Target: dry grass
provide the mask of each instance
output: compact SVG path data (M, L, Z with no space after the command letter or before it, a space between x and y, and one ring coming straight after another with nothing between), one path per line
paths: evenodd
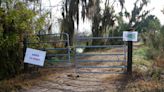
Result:
M117 86L117 92L164 92L164 83L162 81L148 80L144 78L143 74L136 71L133 71L133 75L132 76L126 75L114 75L110 76L104 75L103 78L104 78L103 80L104 82L108 82L115 81L115 85Z
M164 92L164 81L160 80L153 80L150 75L145 75L147 74L145 73L149 71L143 71L139 66L144 66L148 68L152 66L152 62L149 61L144 59L145 58L140 58L140 56L134 55L134 65L135 67L133 71L133 75L132 76L115 74L106 75L108 74L100 75L92 75L94 76L88 75L92 77L90 78L88 77L80 76L80 78L85 78L88 80L92 80L90 79L94 77L96 77L103 83L108 85L103 85L103 87L104 87L112 85L116 86L117 92ZM14 78L8 80L4 80L0 82L0 92L12 92L16 91L16 92L20 89L27 89L32 86L35 85L39 85L43 81L52 79L52 82L53 80L55 84L55 78L53 77L58 76L66 73L68 69L54 69L50 68L52 69L41 69L37 72L28 74L22 74ZM106 50L105 53L115 52L122 52L121 50L113 49L111 50ZM98 57L93 56L88 58L87 59L91 60L100 59L102 58ZM84 83L84 82L74 80L76 85L76 82L79 82L79 84ZM109 64L105 63L100 63L103 65L110 65L110 62ZM86 52L89 53L101 53L100 51L98 52ZM104 59L109 59L109 61L111 57L104 57ZM95 64L89 63L92 65L98 65L100 64ZM73 84L72 80L69 80L71 84L72 82ZM114 84L110 84L113 80ZM70 78L65 78L65 80L67 80ZM95 70L95 71L99 71L100 69ZM111 65L113 65L112 63ZM71 69L73 69L72 67ZM114 87L113 89L115 89Z
M16 92L23 88L24 89L31 87L31 86L40 84L43 80L47 80L49 77L49 76L53 75L54 77L56 73L57 74L56 72L59 71L63 71L63 69L56 69L50 68L52 69L41 69L38 71L31 73L22 74L18 75L14 78L8 79L9 80L4 80L0 81L0 92Z

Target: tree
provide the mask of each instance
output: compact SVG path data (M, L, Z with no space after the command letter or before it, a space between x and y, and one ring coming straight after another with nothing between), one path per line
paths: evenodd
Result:
M139 24L140 24L141 20L143 19L149 14L150 10L143 10L146 5L147 7L148 1L149 0L136 0L134 4L133 11L132 9L131 13L126 10L126 8L123 9L126 11L121 11L120 14L121 16L125 16L129 21L128 22L128 28L133 28L137 29ZM122 13L123 12L125 13Z
M115 18L114 12L115 12L113 8L113 6L110 6L109 1L110 0L106 0L105 5L105 9L103 10L101 9L100 4L100 0L97 0L93 3L95 4L94 6L95 8L93 17L91 18L92 20L92 36L95 37L103 37L105 33L106 35L109 31L108 29L113 26L114 26ZM104 44L106 43L102 40L101 42L101 40L97 40L93 39L92 44L93 45L100 44ZM100 13L103 12L103 14Z
M159 67L164 67L164 60L163 62L164 54L163 56L164 50L164 46L163 48L164 44L164 26L161 27L160 23L158 18L152 15L151 15L146 18L148 23L145 23L149 26L146 29L149 31L145 31L145 35L144 35L146 40L146 42L145 40L147 46L149 47L148 52L148 57L155 60L154 65L157 65ZM163 10L162 11L163 13Z
M3 77L7 78L7 76L14 75L20 71L23 66L22 67L23 59L23 43L24 34L32 34L36 33L41 29L45 22L44 20L45 16L44 15L40 17L36 17L37 15L37 13L31 10L27 7L25 3L18 1L8 0L6 4L6 2L2 2L2 4L7 5L8 5L6 10L6 6L1 6L0 9L0 54L1 58L0 71L0 79L5 78Z
M77 26L79 22L79 0L66 0L64 1L63 2L62 13L63 19L61 25L61 32L63 32L68 33L70 37L69 42L70 40L70 44L71 46L73 45L73 41L74 37L75 25L74 23L76 20Z
M113 25L114 22L113 17L114 17L112 13L113 13L113 11L112 7L109 7L109 0L106 0L105 7L106 7L104 11L104 15L103 15L99 12L101 12L100 4L100 0L68 0L63 0L63 4L62 13L63 19L61 23L61 32L65 32L69 34L70 36L70 45L73 45L73 40L75 28L75 24L76 24L78 29L79 19L79 15L81 11L83 22L85 18L91 19L93 24L92 27L92 32L93 36L102 36L103 31L101 30L106 30L106 27L109 25ZM122 8L124 7L124 4L125 0L119 0L119 2ZM78 10L81 9L78 7L82 6L82 11ZM110 19L109 22L108 22L108 19ZM109 23L107 24L106 24L107 22ZM103 27L102 25L103 22ZM109 17L108 15L109 13Z
M138 28L137 29L139 33L140 31L142 39L144 42L145 43L147 42L145 41L151 39L149 38L154 38L157 32L160 30L161 26L159 19L155 16L153 15L148 15L147 17L140 22L140 24L138 24ZM150 34L151 36L152 37L149 36Z
M155 16L154 15L150 15L148 16L144 19L142 20L139 26L142 32L143 31L146 32L144 31L149 31L154 32L160 30L160 26L161 26L159 19Z

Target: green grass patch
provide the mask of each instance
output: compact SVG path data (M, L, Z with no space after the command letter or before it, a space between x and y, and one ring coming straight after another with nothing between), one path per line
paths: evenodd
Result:
M144 46L142 46L140 47L135 50L134 49L133 56L142 58L143 59L149 59L147 57L147 53L148 47Z
M147 55L147 51L149 48L143 45L133 51L133 65L137 67L144 67L148 69L152 66L153 62L153 60L149 59L148 59Z

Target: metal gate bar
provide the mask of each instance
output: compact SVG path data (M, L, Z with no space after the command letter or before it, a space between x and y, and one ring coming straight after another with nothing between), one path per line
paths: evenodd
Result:
M123 49L124 45L111 45L107 46L103 45L97 46L99 45L95 46L78 46L77 44L76 48L117 48L122 47Z
M46 60L44 61L49 62L55 62L53 61L58 62L66 62L70 63L70 52L69 39L69 35L66 33L57 33L53 34L40 34L42 35L38 34L40 35L37 34L38 38L39 36L41 40L44 40L44 41L33 42L32 42L28 40L28 36L27 35L26 43L27 47L31 47L28 45L33 45L38 44L42 45L43 44L51 44L55 43L58 44L58 42L61 43L67 43L67 46L66 47L56 48L55 47L51 48L43 47L45 48L35 48L37 49L45 51L63 51L67 52L62 54L56 53L47 53L46 56ZM62 59L58 60L54 60L50 58L54 58L52 57L65 57L65 60L60 60ZM44 36L49 37L53 36L51 37L54 38L53 37L55 38L56 36L57 39L51 39L45 41L45 40L46 39L42 39ZM58 37L60 36L65 36L66 38L67 39L63 39L61 40L62 39ZM50 66L50 68L57 68L56 66L52 67L54 66ZM45 67L49 68L49 66L47 67L46 65ZM53 40L54 41L49 41L49 40Z
M77 68L127 68L127 66L77 66Z
M77 60L75 61L82 62L126 62L126 60Z
M84 74L127 74L127 72L84 72L81 71L77 73Z
M92 54L80 53L75 53L75 60L76 72L79 73L92 73L96 74L94 73L99 74L111 74L116 73L114 74L120 73L118 74L127 73L123 71L124 72L91 72L89 71L85 72L87 71L83 72L85 71L80 71L80 69L90 69L99 68L97 69L106 68L110 69L112 68L116 68L127 69L127 65L117 66L94 66L80 65L81 61L82 63L93 62L99 62L97 63L106 62L127 62L126 57L127 56L126 49L127 47L125 41L123 45L100 45L90 46L78 45L82 42L86 42L91 41L94 39L100 39L98 40L107 39L122 39L122 37L77 37L76 40L77 44L76 42L77 45L75 47L75 51L79 48L84 48L82 49L88 48L92 49L95 48L93 49L98 48L108 48L112 49L114 48L118 48L123 50L123 53L113 53L101 54L97 53L99 54L95 53L97 54L90 53ZM85 57L89 57L92 56L116 56L117 58L117 60L89 60L81 59L79 58ZM123 60L120 60L118 56L123 56Z

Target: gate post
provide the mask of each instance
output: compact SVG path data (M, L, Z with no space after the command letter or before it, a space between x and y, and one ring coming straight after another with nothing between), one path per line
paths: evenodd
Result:
M26 44L27 41L27 37L26 39L27 36L25 35L23 42L23 56L25 59L25 54L27 46L27 42ZM27 72L28 70L28 64L26 63L24 63L24 71Z
M128 55L127 62L127 73L130 75L132 75L132 58L133 54L132 56L133 52L133 41L128 41L128 53L127 57ZM133 31L135 29L132 28L127 31Z
M133 49L132 51L133 47L133 42L132 41L128 41L128 56L127 67L127 71L130 76L132 73L132 57Z

